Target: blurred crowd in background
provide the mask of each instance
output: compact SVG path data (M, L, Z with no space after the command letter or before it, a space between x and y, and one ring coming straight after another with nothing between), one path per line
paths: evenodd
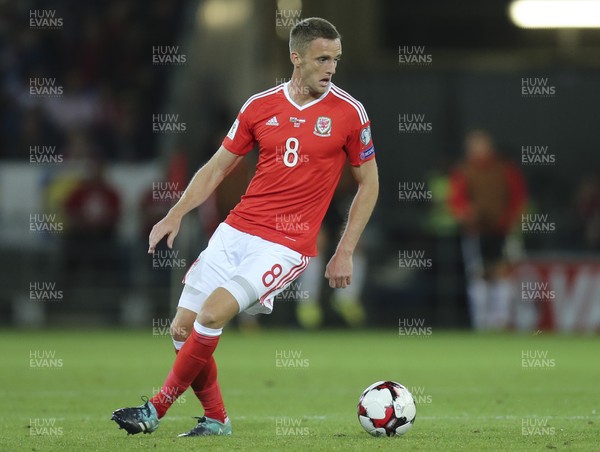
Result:
M68 159L90 154L107 161L135 161L151 159L157 156L157 146L145 116L158 111L164 100L169 67L151 66L152 45L176 42L182 12L181 1L155 0L140 2L120 0L80 2L58 0L52 2L51 11L56 11L65 25L58 31L52 28L39 29L23 26L31 10L50 11L48 2L4 2L0 5L2 38L0 42L2 119L0 123L0 158L22 159L28 156L30 144L54 143ZM61 85L64 94L56 97L30 96L30 82L31 78L51 78Z

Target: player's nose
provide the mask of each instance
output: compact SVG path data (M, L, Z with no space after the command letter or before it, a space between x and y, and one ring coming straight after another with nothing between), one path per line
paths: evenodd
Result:
M327 69L326 71L327 75L331 75L335 74L336 70L336 61L334 60L335 61L331 61L327 67Z

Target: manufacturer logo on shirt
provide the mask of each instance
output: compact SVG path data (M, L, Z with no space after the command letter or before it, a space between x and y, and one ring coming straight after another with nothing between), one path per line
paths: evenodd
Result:
M266 122L266 125L269 126L279 126L279 124L277 120L276 116L274 116Z
M324 116L319 116L315 124L314 131L313 133L318 136L327 137L331 135L332 123L331 118Z

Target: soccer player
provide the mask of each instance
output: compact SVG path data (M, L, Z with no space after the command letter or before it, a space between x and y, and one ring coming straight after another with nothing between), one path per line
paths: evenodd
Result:
M453 170L450 179L450 190L449 203L451 211L459 222L463 232L462 248L467 280L467 289L472 327L477 330L494 329L504 329L509 326L511 306L511 283L507 277L507 267L504 253L507 239L512 229L518 221L526 201L526 186L521 172L516 164L500 155L496 150L492 137L485 130L472 130L466 137L465 159Z
M342 53L341 38L333 24L321 18L308 18L299 22L290 32L290 58L294 68L290 81L250 97L243 106L218 151L194 176L178 202L153 228L149 237L149 253L153 252L158 242L166 236L168 246L172 247L184 215L204 202L237 163L258 143L259 157L256 173L241 200L212 236L207 247L189 269L184 279L184 287L171 328L177 356L160 392L140 406L116 410L111 418L130 434L153 432L171 405L190 385L202 404L205 412L192 430L179 436L230 435L232 431L217 380L217 368L213 355L224 327L237 313L270 313L273 308L273 299L304 271L311 256L317 255L316 238L345 162L349 160L358 188L349 212L346 225L335 252L326 267L325 275L331 287L344 288L352 282L352 256L360 236L370 217L378 195L378 178L369 120L362 104L331 82Z

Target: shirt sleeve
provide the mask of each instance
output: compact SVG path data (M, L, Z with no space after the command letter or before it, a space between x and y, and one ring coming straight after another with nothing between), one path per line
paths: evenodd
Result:
M238 155L245 155L252 150L256 142L251 123L249 120L250 114L250 108L246 108L241 110L222 143L225 148L231 152Z
M375 157L375 151L371 135L370 122L368 118L363 124L357 116L351 128L350 133L346 141L345 150L352 166L359 166Z

